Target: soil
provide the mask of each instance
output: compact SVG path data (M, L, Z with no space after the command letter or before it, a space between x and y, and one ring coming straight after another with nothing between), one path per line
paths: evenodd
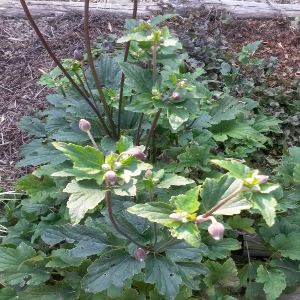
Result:
M15 165L21 158L18 152L20 146L29 141L31 137L17 128L16 124L23 115L32 115L37 111L45 110L46 105L45 96L50 93L55 92L36 84L43 72L48 72L55 66L31 27L28 21L23 19L5 18L0 18L0 189L8 190L13 188L15 179L32 171L31 167L15 169ZM257 56L267 58L275 55L279 60L280 68L288 81L298 74L300 58L298 54L300 49L300 31L296 26L292 27L289 20L279 18L272 20L233 20L223 23L213 19L210 23L210 31L219 28L225 36L230 48L234 51L240 51L243 45L259 40L263 40L262 46L257 52ZM84 43L83 20L81 15L70 14L65 16L42 18L38 20L38 25L50 47L59 59L72 57L75 49L84 51ZM125 20L120 17L107 15L95 16L91 15L90 20L90 33L91 41L95 42L98 36L104 33L109 33L111 29L113 33L121 34ZM176 24L176 30L181 31L188 30L185 20L179 20Z

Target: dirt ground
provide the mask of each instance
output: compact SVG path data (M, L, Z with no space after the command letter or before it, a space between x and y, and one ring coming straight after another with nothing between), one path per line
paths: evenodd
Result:
M54 66L52 61L26 19L0 18L0 188L7 190L12 188L15 179L31 171L30 168L15 169L15 164L21 159L18 150L21 145L29 141L30 136L18 129L16 124L23 115L33 115L35 111L45 109L45 96L52 91L41 86L36 83L43 72L49 72ZM290 21L281 18L272 20L233 20L228 24L212 21L210 25L211 31L217 27L223 32L231 49L235 51L240 51L243 45L259 40L264 40L258 52L258 56L266 58L270 56L278 57L281 68L288 80L297 75L299 70L300 30L290 25ZM72 57L75 49L84 50L83 20L81 15L71 15L38 19L38 24L48 43L59 59ZM90 34L92 43L101 34L109 32L109 22L113 33L120 34L123 28L124 19L114 16L106 15L96 16L90 15ZM190 30L184 26L185 20L179 20L177 26L179 30Z

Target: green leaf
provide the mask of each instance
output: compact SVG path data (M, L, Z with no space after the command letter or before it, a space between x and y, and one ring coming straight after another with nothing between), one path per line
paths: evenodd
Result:
M207 178L203 184L200 193L202 200L201 205L206 212L223 200L228 197L235 192L243 187L244 182L239 179L225 175L218 180ZM242 196L238 195L231 199L240 199ZM233 205L232 213L236 213L236 209ZM228 213L232 214L230 208Z
M253 209L258 209L261 213L268 226L272 226L274 224L276 215L275 210L277 203L276 199L271 196L273 195L257 192L253 192L252 195L253 205Z
M202 238L202 243L204 243L207 247L209 251L208 255L207 256L211 259L215 260L216 259L221 259L225 258L229 255L231 250L232 251L238 250L241 248L240 244L236 239L230 238L224 238L218 241L215 240L209 236L205 236L207 237Z
M123 72L128 78L126 81L128 85L134 89L137 93L146 93L151 94L152 88L152 86L154 86L153 80L152 78L151 82L147 82L146 78L144 75L143 69L130 63L122 62L119 63L119 64Z
M117 43L122 43L130 41L140 41L138 42L144 41L148 41L149 39L147 35L145 33L141 32L135 32L133 33L129 33L125 35L117 40ZM123 71L122 67L121 68Z
M132 137L121 136L120 140L121 141L117 142L117 146L119 153L121 153L128 150L129 149L133 147Z
M212 162L211 163L215 164L229 171L228 175L241 179L245 179L248 178L248 175L250 171L250 168L249 168L245 165L237 161L233 160L218 160L214 159L210 161Z
M104 290L112 284L118 286L122 286L125 279L130 278L135 274L139 273L141 269L145 267L145 263L136 259L125 252L120 250L115 250L107 252L98 259L92 263L92 264L88 269L87 275L83 278L82 283L82 288L87 292L91 292L96 293Z
M178 270L184 284L185 284L189 287L195 290L199 290L200 288L200 280L198 276L201 274L202 275L206 275L208 274L208 270L202 263L190 261L184 261L180 262L176 262L176 266L178 267Z
M17 182L16 189L19 190L24 190L31 197L30 202L33 203L37 203L35 202L41 203L45 201L48 197L52 198L56 198L61 192L61 189L57 187L55 182L52 178L48 176L44 176L43 180L42 181L38 180L31 174L30 174L24 178L19 179Z
M254 280L256 278L257 274L257 270L261 263L256 261L250 261L249 263L245 265L242 269L239 270L238 277L240 281L240 286L246 286L251 285L253 279Z
M78 257L70 256L66 249L59 249L52 251L51 256L48 258L51 258L51 261L48 262L46 266L47 267L57 268L61 268L73 266L80 266L84 258L85 257Z
M150 24L151 26L155 26L163 22L168 19L178 16L178 14L166 14L164 15L159 15L155 17L150 20Z
M117 148L115 140L112 139L108 137L103 137L101 140L101 150L103 150L105 156L107 156L111 154L111 152L116 152Z
M230 218L225 222L232 228L242 229L250 234L254 234L255 232L255 230L252 226L254 222L254 220L249 218L243 218L239 215L237 215L235 216Z
M138 204L128 208L127 211L140 217L146 218L153 222L159 223L162 224L170 222L171 220L169 217L170 214L173 213L173 208L171 205L164 203L156 202L152 202L154 203Z
M167 189L171 187L169 186L180 186L194 183L194 181L190 179L180 176L172 174L165 174L158 184L157 185L156 184L157 188L162 188Z
M3 288L1 288L0 291L0 299L3 300L21 300L19 296L17 295L16 291L11 288L7 287Z
M200 248L196 248L191 246L185 242L181 241L177 241L166 249L166 255L172 260L176 262L179 261L184 261L188 259L193 261L196 262L201 262L202 258L202 255L207 256L209 250L208 249L205 244L201 243L200 244Z
M54 142L53 145L55 148L61 151L71 159L74 163L74 168L81 170L89 174L96 174L101 171L102 171L101 166L104 162L104 158L102 153L98 150L90 146L83 147L78 145Z
M100 228L83 225L76 225L66 224L68 225L59 226L57 225L48 227L41 236L44 242L52 247L56 244L66 240L70 244L76 244L76 247L67 251L70 256L79 257L84 257L92 255L97 254L107 247L108 243L106 236L101 230Z
M24 284L25 281L29 285L36 285L40 284L44 282L50 278L50 272L44 267L45 263L42 256L36 253L34 249L22 242L16 249L0 247L0 263L1 281L12 285L19 284Z
M285 275L285 279L287 286L294 286L299 284L300 280L300 273L299 264L294 261L287 259L280 258L280 259L271 260L270 265L271 267L279 269Z
M211 261L207 261L203 264L209 269L209 273L208 276L204 278L204 281L208 287L212 286L212 285L216 286L227 287L232 287L237 285L239 281L237 277L238 272L234 262L232 258L230 258L222 264L215 262Z
M212 214L219 215L229 215L240 214L242 210L250 209L252 206L246 198L244 198L234 197L219 208Z
M282 292L285 289L286 285L284 273L277 269L270 269L266 270L263 265L260 265L257 271L257 275L256 282L260 283L264 283L264 292L265 290L267 300L275 300Z
M293 232L287 235L281 234L280 234L271 239L270 243L273 248L279 251L283 257L285 257L289 258L293 260L300 260L300 251L299 253L300 245L300 233L297 232Z
M200 244L199 237L199 231L195 225L196 224L188 223L184 223L179 226L175 228L171 228L170 230L173 237L177 237L177 239L184 239L186 242L194 247L199 247L199 242Z
M45 137L46 135L45 125L41 123L41 121L40 120L36 118L32 118L28 116L23 116L25 117L22 117L20 122L17 123L17 126L24 131L25 131L31 134L32 135L39 137Z
M72 193L67 203L67 206L69 209L70 216L73 223L79 223L89 209L94 209L105 197L107 190L100 187L95 181L89 180L85 180L78 182L74 180L70 183L69 183L63 191L67 193Z
M150 283L156 284L156 286L160 294L165 296L167 300L173 300L179 291L179 284L181 283L181 279L177 272L176 267L173 262L169 259L165 257L161 256L148 255L145 261L146 264L145 269L145 282Z
M184 195L172 196L170 201L172 202L170 203L174 203L177 208L188 213L193 213L198 210L200 204L198 201L199 194L200 188L201 187L197 186L196 187L190 190Z
M228 139L228 136L234 138L239 139L256 138L260 134L250 126L246 124L242 123L238 123L234 120L230 120L232 121L222 121L218 124L217 125L213 125L210 129L213 135L213 137L216 141L223 142Z
M207 166L209 160L208 158L210 154L210 147L208 146L200 146L192 145L190 148L186 149L186 152L179 155L178 154L178 158L180 161L179 166L188 167L199 168L205 171L209 171L210 170Z
M145 295L141 294L140 295L136 289L128 288L130 289L125 289L121 296L122 297L111 297L104 299L107 300L146 300Z
M173 130L176 131L182 124L188 120L189 116L189 112L183 109L184 108L179 109L173 108L169 108L168 111L167 115L169 120L169 122Z
M50 300L57 299L70 300L77 299L79 292L78 288L77 290L76 290L68 284L64 282L56 282L56 284L52 286L50 285L42 285L42 286L38 288L34 288L30 287L31 288L26 289L26 291L17 293L20 295L20 296L22 300Z
M298 163L295 167L293 173L293 180L298 183L300 183L300 163Z

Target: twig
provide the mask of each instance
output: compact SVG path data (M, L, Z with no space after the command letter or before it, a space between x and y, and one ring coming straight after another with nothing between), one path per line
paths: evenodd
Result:
M140 132L143 119L144 115L144 113L142 113L140 117L140 119L137 132L136 135L136 146L139 146L140 136Z
M154 243L152 247L152 249L156 246L157 242L157 224L155 221L153 224L154 234L155 238ZM149 194L150 202L154 202L152 190L149 190Z
M156 253L161 252L166 248L175 242L177 239L175 236L174 238L173 238L160 247L160 248L155 251Z

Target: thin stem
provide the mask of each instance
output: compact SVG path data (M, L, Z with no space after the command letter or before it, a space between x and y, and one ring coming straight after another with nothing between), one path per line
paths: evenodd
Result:
M157 252L155 253L162 252L166 248L175 242L177 239L175 236L174 238L173 238L167 242L154 252Z
M82 80L78 73L76 71L74 72L76 77L80 83L87 97L89 97L89 93L86 89Z
M113 133L113 135L116 139L117 136L116 129L108 106L104 95L94 66L91 50L89 34L89 27L88 29L89 23L89 0L85 0L84 19L84 25L85 41L88 60L91 71L98 91L105 111Z
M118 232L125 237L130 241L139 247L145 249L145 246L142 245L137 242L128 235L121 230L118 225L115 221L113 215L111 200L111 191L107 191L106 194L106 199L108 214L110 220L113 226L117 232Z
M90 132L91 131L87 131L87 133L89 137L93 144L94 148L98 149L99 151L99 149L93 137Z
M154 234L155 238L154 243L152 247L153 248L156 246L157 242L157 224L155 221L153 224ZM149 190L149 194L150 202L154 202L152 190Z
M236 196L241 192L244 190L244 186L241 186L241 187L231 194L225 198L215 206L208 211L204 214L203 213L202 218L206 218L213 214L213 213L230 200Z
M155 138L155 132L154 130L152 137L152 163L154 164L156 160L156 153Z
M146 154L147 152L147 150L149 146L151 138L157 123L159 118L162 111L162 109L160 109L156 114L151 127L147 137L144 153Z
M149 132L147 138L144 152L146 155L150 142L151 138L153 134L154 130L159 118L162 111L162 109L160 109L156 114ZM157 79L157 73L156 60L156 56L157 48L156 44L153 44L153 62L152 60L153 69L154 81L156 85Z
M20 2L27 17L31 25L35 31L40 40L48 53L53 60L62 71L76 90L85 100L91 107L94 111L105 129L106 133L107 134L111 136L111 134L106 126L105 122L102 116L97 110L92 103L81 90L77 84L76 84L67 71L61 64L48 45L31 15L29 11L26 3L25 0L20 0Z
M118 109L118 125L117 132L118 130L117 136L119 140L120 138L120 130L121 116L122 102L124 86L125 79L125 75L123 72L122 74L120 88L119 106ZM136 19L137 14L138 0L134 0L133 14L132 19ZM126 45L126 47L124 57L124 62L127 62L129 51L130 45L130 41L128 41Z
M140 119L137 132L136 135L136 146L139 146L140 138L140 132L141 128L144 115L144 113L142 113L140 117Z

